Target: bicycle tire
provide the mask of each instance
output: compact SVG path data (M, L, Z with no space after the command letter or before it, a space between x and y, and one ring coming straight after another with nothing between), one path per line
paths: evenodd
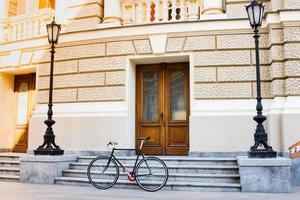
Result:
M147 157L139 162L135 170L136 181L139 186L144 190L150 192L154 192L159 190L163 188L166 184L168 180L169 174L167 166L162 160L156 157ZM148 173L150 170L150 174L146 175L145 173ZM154 180L154 178L158 179L159 180ZM148 178L145 176L149 176Z
M103 189L108 189L114 186L116 183L119 177L119 168L115 160L107 156L98 156L91 161L88 166L87 171L88 180L95 188L105 190ZM107 168L107 164L109 161L110 158L110 163L108 167Z

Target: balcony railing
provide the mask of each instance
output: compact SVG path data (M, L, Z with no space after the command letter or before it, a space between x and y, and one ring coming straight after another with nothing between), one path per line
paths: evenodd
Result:
M37 37L44 36L47 34L46 29L46 24L51 21L54 15L54 11L51 9L44 9L36 12L32 14L22 15L8 18L0 21L2 28L3 32L3 36L2 40L5 42L6 41L13 41L31 38Z
M193 21L201 19L219 18L225 15L220 16L215 14L224 14L224 4L225 0L107 0L104 5L104 17L101 25L106 25L102 27L108 27L112 26L119 25L149 24L162 23L186 21ZM30 14L11 17L0 20L0 42L8 42L34 38L46 35L46 24L51 21L55 11L51 9L42 9ZM64 22L65 27L68 26L72 26L72 23ZM59 15L66 15L62 11Z
M200 16L204 14L220 14L224 12L224 0L122 0L122 21L124 25L133 24L153 23L166 22L187 21L191 21L200 19Z

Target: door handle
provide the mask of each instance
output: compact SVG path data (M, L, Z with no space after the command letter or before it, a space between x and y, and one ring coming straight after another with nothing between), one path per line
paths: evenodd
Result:
M160 115L160 121L163 121L163 112L161 112Z

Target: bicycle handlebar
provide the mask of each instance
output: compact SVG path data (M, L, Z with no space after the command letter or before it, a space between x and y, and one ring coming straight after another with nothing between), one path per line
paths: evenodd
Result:
M107 148L110 149L111 149L110 147L112 144L114 149L117 144L116 142L111 142L111 141L107 144Z
M145 141L150 139L150 137L139 137L141 138L137 138L137 140L141 140L140 146L139 149L142 149L143 145ZM110 141L107 145L107 148L111 150L118 144L115 142ZM110 146L113 146L113 148L110 148Z

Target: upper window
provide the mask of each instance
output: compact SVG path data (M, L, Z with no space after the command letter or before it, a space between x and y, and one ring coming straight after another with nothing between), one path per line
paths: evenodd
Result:
M55 0L39 0L39 9L48 8L56 9L55 8Z
M9 17L16 16L18 13L18 0L9 0L8 11L8 15Z
M33 5L31 1L33 0L8 0L8 17L12 17L14 16L26 14L30 14L33 10L34 11L38 9L49 8L55 9L55 0L41 0L37 1L38 5Z

